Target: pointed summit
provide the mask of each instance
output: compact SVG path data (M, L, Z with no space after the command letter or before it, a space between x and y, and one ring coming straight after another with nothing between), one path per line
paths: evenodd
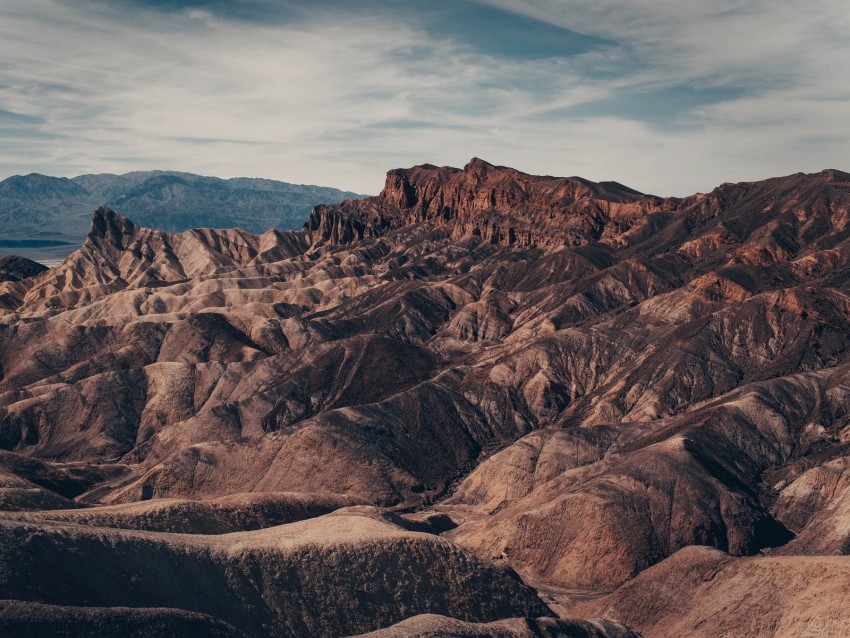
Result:
M86 240L98 245L105 242L120 248L124 247L125 243L124 239L135 234L138 228L135 223L106 206L100 206L93 212L91 224Z
M482 175L486 174L488 170L498 167L484 160L474 156L464 167L464 172L478 175Z

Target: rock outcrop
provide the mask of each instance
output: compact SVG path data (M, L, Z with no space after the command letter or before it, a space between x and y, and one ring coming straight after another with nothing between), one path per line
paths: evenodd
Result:
M384 189L378 197L349 201L340 206L316 206L306 227L327 242L345 243L377 236L406 225L428 222L448 228L454 237L475 236L488 243L520 247L550 247L585 244L622 232L651 211L664 210L673 206L675 201L646 196L614 182L596 184L580 178L560 178L531 176L509 168L495 166L475 157L462 169L426 165L389 171Z
M92 210L102 205L118 209L141 225L175 233L195 228L240 228L257 234L272 229L289 230L301 227L315 205L361 196L354 193L326 187L286 183L267 179L242 178L222 179L172 171L137 171L121 175L109 174L88 174L69 179L35 174L13 176L0 181L0 252L16 252L37 260L61 260L80 246L84 239Z

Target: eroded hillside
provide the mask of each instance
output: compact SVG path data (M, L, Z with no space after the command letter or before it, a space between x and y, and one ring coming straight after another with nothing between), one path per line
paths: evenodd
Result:
M476 623L552 614L519 580L514 590L482 571L508 565L541 591L557 613L608 616L590 635L627 635L616 619L651 636L698 635L702 614L733 613L717 602L674 624L634 589L692 556L679 550L696 545L720 549L729 579L744 579L787 561L799 575L823 566L803 556L830 554L836 583L850 575L846 521L850 342L850 174L833 171L724 186L683 199L646 196L615 183L527 175L475 159L462 170L428 165L390 172L381 196L316 208L302 232L195 230L176 235L145 229L107 208L96 211L84 246L50 271L0 285L0 494L5 543L34 532L60 547L109 545L127 553L197 556L207 570L246 569L257 543L226 534L220 540L174 540L175 532L213 534L261 528L282 530L343 506L376 506L365 515L363 560L405 561L415 533L440 549L417 549L425 565L444 555L441 576L427 575L428 605L411 605L404 591L367 591L357 604L386 618L371 625L306 611L303 627L288 620L287 582L257 566L246 582L262 579L268 626L245 624L238 609L223 615L199 605L95 589L84 599L60 589L24 588L22 572L5 569L4 597L40 604L43 615L66 618L70 608L169 607L197 616L153 617L149 622L210 623L222 631L366 632L426 613ZM463 610L440 602L461 577L471 579L484 597L506 596L498 611L484 613L478 601ZM480 632L443 618L427 616L403 623L385 635L415 635L412 628ZM352 576L333 567L336 554L315 549L324 588ZM590 624L535 620L534 631L591 632ZM295 531L317 540L342 520L322 517ZM805 614L790 614L775 625L787 636L808 628ZM523 636L525 619L489 628ZM769 635L769 624L752 625L750 635ZM51 567L33 558L29 567L36 575ZM826 611L849 622L843 605ZM730 597L744 585L721 584ZM219 550L238 562L226 568ZM586 596L619 588L610 598ZM171 521L154 530L148 520Z

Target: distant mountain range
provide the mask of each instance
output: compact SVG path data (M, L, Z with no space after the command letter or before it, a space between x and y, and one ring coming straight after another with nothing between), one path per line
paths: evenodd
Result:
M142 225L170 232L176 232L199 227L222 228L240 228L256 233L271 229L296 229L303 225L315 205L335 203L362 195L327 187L291 184L268 179L248 178L224 179L170 171L146 171L123 174L89 174L68 179L35 174L10 177L0 183L0 253L18 253L37 259L54 259L63 257L79 246L86 235L93 210L101 205L107 205L131 217Z

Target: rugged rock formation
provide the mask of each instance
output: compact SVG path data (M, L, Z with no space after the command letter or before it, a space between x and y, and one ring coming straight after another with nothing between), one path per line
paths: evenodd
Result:
M145 229L107 208L97 210L84 246L51 271L0 288L0 481L6 524L54 535L58 525L104 525L136 539L166 532L220 533L290 521L351 502L394 509L382 519L404 529L436 532L453 551L507 564L536 586L567 616L581 597L662 577L652 566L674 564L684 547L709 546L735 557L845 554L850 550L847 463L850 451L850 175L836 171L721 186L709 193L678 199L646 196L614 183L531 176L473 159L463 170L428 166L390 172L381 196L317 208L300 232L188 231L177 235ZM677 635L662 620L645 620L639 600L579 615L625 609L649 635ZM61 609L73 603L59 595L32 600ZM298 507L263 493L300 493ZM86 603L97 608L132 602L94 597ZM397 621L428 611L405 606ZM212 614L242 632L241 620ZM462 616L473 624L507 618ZM530 618L542 615L529 608L509 615ZM184 605L179 609L204 614L211 610ZM820 563L801 561L801 575Z
M426 221L449 228L454 237L475 236L489 243L521 247L553 247L582 244L619 234L652 211L665 210L674 205L674 200L666 201L646 196L614 182L596 184L580 178L560 178L531 176L509 168L497 167L474 157L463 169L426 165L389 171L384 191L377 197L351 201L339 206L317 206L306 226L328 242L343 243L381 235L389 230Z
M45 271L47 267L24 257L13 255L2 255L0 259L0 310L12 310L20 306L23 295L27 289L27 285L16 283Z

